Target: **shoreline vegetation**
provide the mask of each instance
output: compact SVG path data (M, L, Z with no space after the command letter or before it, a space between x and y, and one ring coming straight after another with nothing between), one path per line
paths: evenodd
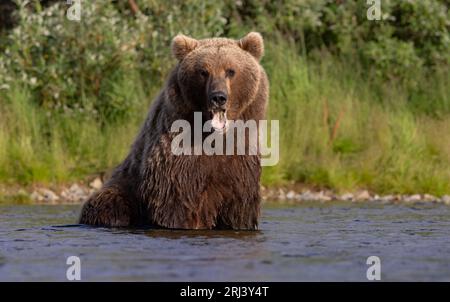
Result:
M433 200L448 203L450 192L450 20L446 1L399 1L383 7L383 20L376 22L367 21L364 1L306 1L301 5L296 1L176 1L170 4L162 1L135 0L141 12L131 12L126 1L84 2L81 22L68 21L65 17L66 6L60 3L42 7L38 1L17 8L14 27L0 31L0 200L34 200L39 201L39 189L54 190L60 201L72 198L61 196L75 184L89 193L89 177L109 170L123 160L151 104L175 61L170 54L170 40L179 32L198 38L217 36L240 37L251 30L260 31L265 39L266 54L261 61L270 79L270 96L267 120L280 120L280 161L276 166L263 168L264 197L295 202L310 198L319 200L350 199L370 200L376 193L388 200Z

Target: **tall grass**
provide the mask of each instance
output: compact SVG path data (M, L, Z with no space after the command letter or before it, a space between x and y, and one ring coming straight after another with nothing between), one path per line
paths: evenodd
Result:
M450 97L448 71L430 75L422 74L413 90L399 83L374 81L355 64L350 64L344 60L324 53L317 60L309 60L302 56L296 45L277 40L267 42L267 53L262 62L268 72L271 84L271 94L268 118L280 120L280 161L277 166L264 168L263 183L269 185L294 181L317 187L323 187L343 191L365 188L382 193L430 193L439 195L450 192L450 115L433 116L425 114L426 110L417 110L416 103L426 107L427 102L441 102L443 107L450 104ZM136 104L134 110L126 119L111 123L88 117L74 110L71 114L50 113L33 102L30 91L17 81L7 90L0 90L0 182L39 183L64 182L82 179L89 175L108 170L122 160L145 117L149 105L164 80L156 81L150 88L146 86L148 82L136 76L132 81L118 82L116 89L112 89L110 99L125 97Z
M324 54L313 63L298 55L294 45L269 44L266 63L271 83L271 104L268 117L280 120L281 161L278 166L266 169L263 178L266 183L289 180L343 191L366 188L382 193L410 193L414 192L441 194L450 193L450 116L431 117L424 114L425 110L417 110L416 104L426 104L432 102L440 102L444 105L450 104L449 73L423 74L417 80L416 88L396 82L369 81L370 75L364 75L358 66Z
M40 106L36 106L26 89L18 83L11 88L3 97L0 108L0 182L29 184L39 182L39 183L64 182L82 179L89 175L106 171L118 163L125 156L131 142L145 116L150 99L142 94L142 84L138 81L119 93L125 93L131 98L135 98L138 105L128 119L105 125L103 121L84 115L82 111L72 111L68 113L51 113Z

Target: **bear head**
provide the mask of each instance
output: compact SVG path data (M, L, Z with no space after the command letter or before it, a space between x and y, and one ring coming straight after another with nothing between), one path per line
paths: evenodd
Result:
M247 107L253 102L257 93L262 74L262 69L259 62L264 52L264 46L262 37L259 33L251 32L241 39L237 40L222 38L217 38L198 40L181 34L176 36L172 42L172 53L178 61L176 71L176 78L183 100L192 111L201 111L206 119L211 121L212 128L217 131L225 131L228 120L238 120Z

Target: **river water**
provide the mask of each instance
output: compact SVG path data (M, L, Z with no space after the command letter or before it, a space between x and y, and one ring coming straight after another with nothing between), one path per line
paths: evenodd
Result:
M366 262L369 256L380 257L381 281L450 281L450 206L428 203L414 205L335 203L308 202L294 206L265 205L263 209L260 230L256 232L240 231L192 231L149 229L111 229L87 227L74 224L81 206L57 205L0 205L0 281L66 281L67 257L78 256L81 262L81 281L367 281L366 273L370 266Z

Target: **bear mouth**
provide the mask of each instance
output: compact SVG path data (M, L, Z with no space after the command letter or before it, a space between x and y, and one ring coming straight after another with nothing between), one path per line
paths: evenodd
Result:
M229 123L226 116L226 110L220 109L218 110L211 110L210 112L212 116L211 119L211 124L214 130L218 132L226 132Z

